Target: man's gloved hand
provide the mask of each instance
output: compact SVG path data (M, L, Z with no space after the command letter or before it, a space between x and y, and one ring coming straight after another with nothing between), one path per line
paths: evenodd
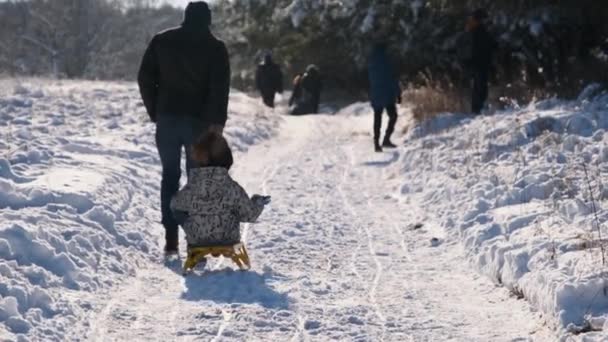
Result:
M256 194L254 194L251 199L257 205L265 206L271 202L271 196L264 196Z
M178 225L183 226L185 223L189 218L189 213L185 211L175 210L174 212L173 210L173 215L174 219Z

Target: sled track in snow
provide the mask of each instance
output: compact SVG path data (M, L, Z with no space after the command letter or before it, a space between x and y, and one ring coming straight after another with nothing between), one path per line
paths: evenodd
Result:
M367 223L363 222L353 205L345 194L344 190L340 186L339 190L342 195L344 205L356 221L357 230L360 236L363 229L365 232L365 240L368 246L368 251L375 265L375 273L371 283L367 286L369 290L368 293L369 298L374 308L376 316L377 316L382 324L382 330L381 341L384 341L386 334L386 319L377 302L376 293L378 287L383 273L382 265L376 254L376 252L374 248L373 239ZM348 167L345 168L345 174L347 174L349 169L353 168L355 164L352 151L343 151L347 148L342 148L341 151L346 157ZM366 202L369 210L373 210L369 202L369 192L364 191L364 197L368 198ZM358 249L363 245L359 244Z
M307 318L306 314L303 314L301 309L296 304L296 313L295 317L297 322L294 333L290 341L298 341L300 337L304 341L309 341L310 339L306 332L305 325ZM302 160L304 153L304 149L300 148L298 152L297 157L289 160L287 166L291 167L295 166L294 160ZM280 168L279 166L276 166L274 170L273 175L277 173ZM298 282L297 286L300 293L302 290L301 286Z

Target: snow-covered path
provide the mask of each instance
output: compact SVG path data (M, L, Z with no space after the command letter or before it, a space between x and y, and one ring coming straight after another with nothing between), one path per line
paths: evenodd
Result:
M121 340L140 341L146 340L173 341L207 340L220 341L319 341L330 340L353 341L481 341L544 340L542 324L525 301L517 300L470 268L457 241L443 241L443 230L433 221L433 214L411 204L404 206L394 191L403 180L387 166L400 160L399 150L374 155L369 135L370 116L311 116L285 118L279 136L249 149L248 153L238 154L233 175L251 193L265 193L273 196L273 202L256 224L245 227L244 236L252 258L253 270L249 272L233 271L229 262L220 260L210 263L211 271L185 278L180 275L178 263L163 264L161 259L144 263L132 278L100 300L104 303L72 330L74 339L105 341ZM440 239L437 246L430 245L433 237Z

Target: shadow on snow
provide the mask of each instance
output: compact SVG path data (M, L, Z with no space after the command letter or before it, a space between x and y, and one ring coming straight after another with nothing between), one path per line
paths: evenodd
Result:
M393 151L390 155L390 159L385 160L371 161L366 162L362 163L363 166L380 167L385 167L398 161L400 155L397 151Z
M246 304L252 304L256 303L267 308L286 309L290 305L286 294L280 293L271 288L267 282L272 276L268 274L261 274L251 271L244 272L227 269L215 271L205 271L201 274L192 274L184 278L185 290L182 295L182 299L193 301L201 301L208 300L217 303L222 303L233 304L237 303Z

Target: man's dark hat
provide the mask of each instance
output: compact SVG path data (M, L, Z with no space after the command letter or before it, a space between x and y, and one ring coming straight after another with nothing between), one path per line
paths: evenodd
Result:
M184 24L187 25L207 27L211 24L211 12L209 7L207 3L203 1L197 1L195 2L189 2L185 10Z

